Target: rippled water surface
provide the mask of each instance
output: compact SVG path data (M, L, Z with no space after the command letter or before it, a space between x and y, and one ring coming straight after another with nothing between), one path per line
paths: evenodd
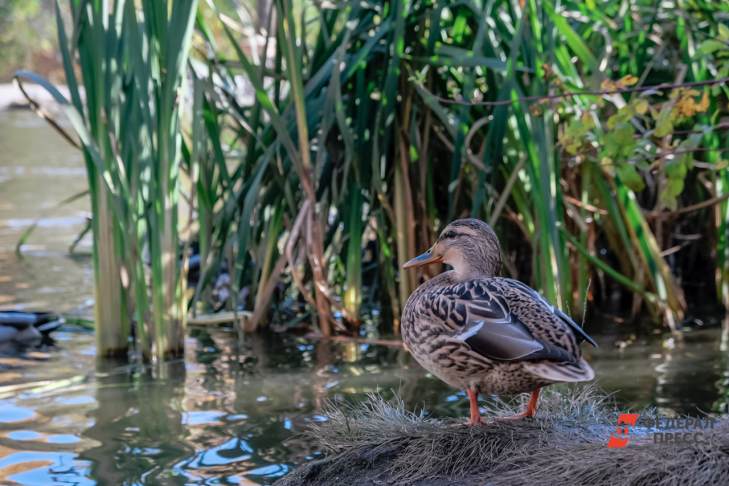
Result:
M224 328L191 329L185 359L154 370L117 364L96 367L92 333L70 326L55 334L56 344L30 350L0 343L0 484L269 484L298 464L317 456L317 450L300 434L310 422L324 420L321 407L329 399L361 400L368 392L398 393L412 409L424 407L435 416L465 416L468 408L465 396L426 375L402 349L368 345L313 342L294 337L256 336L239 345L236 334ZM85 223L86 202L80 200L58 209L55 204L85 188L84 176L78 155L28 112L0 112L0 309L57 310L88 315L90 308L91 280L88 241L81 242L79 255L69 257L67 249ZM664 413L696 413L701 410L725 411L729 390L729 352L718 328L687 332L684 343L663 338L639 339L622 350L614 345L625 338L620 333L597 335L601 348L585 350L597 373L600 387L614 394L620 407L659 406ZM20 234L39 216L41 224L23 248L24 259L17 258L12 250Z

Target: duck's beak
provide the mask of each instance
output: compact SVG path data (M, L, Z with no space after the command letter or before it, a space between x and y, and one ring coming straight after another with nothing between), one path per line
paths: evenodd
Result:
M425 265L441 262L443 257L439 255L434 255L431 248L429 250L414 258L408 261L403 265L403 269L406 269Z

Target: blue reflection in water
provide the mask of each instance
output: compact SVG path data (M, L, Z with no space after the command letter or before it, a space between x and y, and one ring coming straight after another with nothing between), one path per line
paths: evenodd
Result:
M78 460L77 454L70 452L63 453L53 452L35 451L31 452L16 452L0 458L0 471L7 470L19 471L8 475L2 474L0 478L0 483L5 484L13 481L20 484L37 485L68 483L82 485L91 485L97 483L90 477L91 465L88 461Z
M276 478L284 476L285 474L289 472L289 467L282 465L269 465L271 466L266 466L247 471L247 475L254 476L263 476L271 478Z
M17 431L12 431L7 434L7 437L13 440L26 441L36 440L39 438L43 437L43 435L35 431L27 430L15 430Z
M50 435L46 437L46 442L54 444L74 444L80 441L79 437L69 434L53 434L55 435Z
M223 419L226 414L224 412L216 410L209 410L207 411L192 411L183 413L182 423L186 425L199 425L218 422Z
M35 413L31 410L22 407L18 407L8 400L0 400L0 423L9 423L26 421L34 417Z
M250 460L253 450L245 440L233 438L218 446L197 453L194 457L189 460L179 463L177 467L184 469L200 469L215 466L232 464L238 462Z

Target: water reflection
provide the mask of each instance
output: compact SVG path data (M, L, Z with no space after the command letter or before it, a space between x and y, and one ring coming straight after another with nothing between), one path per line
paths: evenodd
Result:
M86 181L81 153L66 142L43 121L30 111L0 111L0 308L51 309L57 312L76 311L79 307L88 308L92 275L88 256L68 257L68 248L84 226L88 212L88 201L84 197L58 208L60 201L86 190ZM13 253L20 236L37 220L38 225L33 234L23 247L24 258L19 258ZM80 248L82 253L89 254L90 242L85 239Z
M137 372L128 367L103 369L97 375L95 393L96 408L88 414L94 424L84 431L84 436L93 439L97 445L84 451L80 456L92 463L92 476L103 479L111 484L137 483L148 477L170 469L174 462L174 458L191 454L191 447L179 440L185 436L185 425L182 420L182 402L184 394L185 366L181 361L165 365L165 375L173 378L157 379L147 370Z
M718 329L688 329L685 333L683 339L655 336L650 339L643 338L621 350L608 345L590 353L593 359L600 386L607 390L615 390L618 402L637 406L655 406L663 414L695 414L699 412L726 412L726 394L721 391L729 369L726 350L722 350L722 331Z
M66 378L67 385L46 390L44 382L36 381L22 393L9 396L1 404L0 425L8 430L0 439L7 448L0 451L4 461L11 465L22 464L22 472L11 467L3 479L50 482L63 469L64 478L77 473L80 478L101 479L111 484L162 483L177 484L202 483L214 479L223 483L268 482L288 472L289 468L316 455L316 451L299 435L311 420L319 420L321 408L327 399L362 399L367 392L399 387L401 383L423 378L420 369L394 367L403 351L368 346L305 342L294 338L282 344L280 337L257 337L249 339L239 352L235 352L236 334L222 329L214 332L198 331L189 341L187 359L169 363L155 372L128 366L110 365L91 374L84 380ZM75 342L61 332L65 344L52 359L37 364L34 374L41 375L46 364L51 378L76 373L78 368L70 367L91 343L90 334L75 335Z
M61 332L58 348L44 353L28 352L0 359L4 380L0 385L0 481L15 481L39 484L65 481L83 484L98 480L110 484L148 484L269 483L318 453L300 434L310 422L321 419L321 408L327 400L362 400L368 392L399 393L411 410L425 406L430 415L464 416L467 406L463 394L428 376L400 349L349 343L312 342L297 338L276 336L253 336L238 350L236 333L223 329L194 330L188 340L185 360L169 363L159 370L111 364L94 372L92 334ZM727 363L719 329L688 333L685 342L666 347L661 341L638 343L616 352L606 340L591 357L603 388L614 393L621 406L658 405L667 412L677 413L726 408Z

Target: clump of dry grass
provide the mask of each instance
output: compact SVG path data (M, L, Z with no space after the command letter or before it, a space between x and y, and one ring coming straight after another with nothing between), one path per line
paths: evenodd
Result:
M706 443L682 445L653 444L649 429L640 426L632 433L633 443L624 449L607 449L607 441L616 424L618 411L609 398L590 387L546 391L537 419L512 422L497 422L481 427L465 427L462 420L428 418L422 413L408 412L399 398L387 401L376 395L357 405L330 405L325 413L330 420L313 425L306 435L326 453L326 458L304 465L280 481L280 485L319 484L482 484L505 485L538 484L666 484L729 484L729 420L721 420L713 430L706 431ZM518 411L519 404L500 402L492 410L493 415L508 415ZM654 410L641 411L641 420L655 418Z

